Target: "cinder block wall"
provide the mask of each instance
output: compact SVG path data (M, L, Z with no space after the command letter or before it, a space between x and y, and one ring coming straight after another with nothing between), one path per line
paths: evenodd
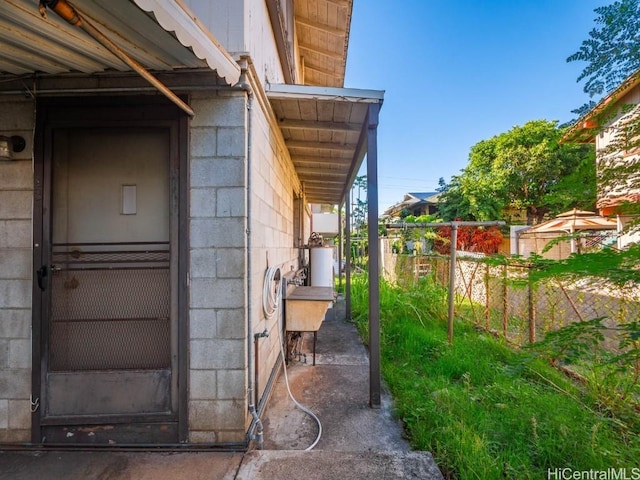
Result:
M246 433L247 404L246 399L246 267L246 230L247 220L245 196L246 160L246 99L243 91L227 91L197 93L192 96L191 105L196 114L191 124L190 137L190 299L189 312L190 322L189 361L189 440L194 443L211 442L220 443L244 441Z
M5 136L20 135L26 140L27 146L24 151L16 154L13 161L0 163L0 442L28 442L30 438L31 419L30 406L31 380L31 344L32 236L33 177L32 148L34 106L32 101L16 100L3 101L0 111L0 134Z
M247 96L241 91L224 90L218 92L193 94L191 104L196 114L190 126L190 303L189 438L192 443L209 442L223 443L244 441L249 423L247 390L249 385L248 364L247 339L266 330L269 336L259 340L259 394L263 393L279 354L278 317L266 322L262 308L264 276L268 266L277 265L286 271L297 267L298 250L294 246L293 227L294 191L299 188L294 170L276 126L270 124L264 106L254 98L249 110ZM246 183L250 182L250 205L246 200ZM248 332L248 315L252 320L252 331ZM251 270L246 276L249 261Z
M251 187L252 192L250 221L252 240L252 271L250 277L253 286L251 290L253 310L253 330L251 334L267 332L269 337L260 337L257 347L259 356L258 377L258 395L262 396L280 352L280 336L281 318L278 314L272 320L265 320L262 308L264 277L268 266L279 266L284 274L292 269L298 269L298 249L294 247L294 193L299 193L300 186L287 150L282 140L277 126L271 124L265 112L259 108L259 102L254 101L252 123Z

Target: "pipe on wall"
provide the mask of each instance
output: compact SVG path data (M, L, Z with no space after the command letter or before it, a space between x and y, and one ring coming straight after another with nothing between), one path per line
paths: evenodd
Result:
M247 68L242 68L240 80L234 87L245 92L247 98L246 102L247 118L247 134L246 177L245 182L246 186L245 197L247 225L245 230L247 251L245 279L247 278L246 292L247 318L247 356L248 382L247 395L249 412L252 417L252 423L247 434L249 440L257 440L259 450L263 448L263 425L256 407L259 393L256 389L255 373L252 365L256 364L255 370L257 371L257 358L253 358L258 347L257 337L253 336L252 284L250 276L252 272L252 262L251 258L252 240L250 225L251 199L251 186L252 146L252 113L254 98L253 88L247 78Z
M44 7L48 7L63 19L73 26L80 28L88 34L131 68L192 118L195 115L193 110L165 85L156 78L143 66L125 52L85 18L81 14L77 9L72 6L65 0L40 0L41 14L44 14Z

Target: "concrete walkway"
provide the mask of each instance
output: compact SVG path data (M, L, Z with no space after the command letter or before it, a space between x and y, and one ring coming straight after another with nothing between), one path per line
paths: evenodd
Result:
M369 409L369 371L367 351L361 342L354 326L344 321L344 305L339 301L335 310L330 310L318 334L316 366L312 366L311 334L307 334L301 350L305 355L290 363L287 370L290 388L295 398L318 416L322 425L322 436L312 452L303 450L316 440L318 429L316 422L293 403L287 392L284 375L280 375L263 418L264 428L264 450L254 450L246 453L200 452L182 452L170 453L102 451L70 452L22 452L0 451L0 479L23 480L78 480L83 479L130 480L278 480L288 478L302 478L309 480L344 479L354 480L443 479L429 452L411 452L402 434L402 425L392 416L390 395L383 391L381 409Z

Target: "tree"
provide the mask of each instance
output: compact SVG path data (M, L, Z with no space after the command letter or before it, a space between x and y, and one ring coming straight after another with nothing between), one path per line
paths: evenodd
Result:
M586 80L583 90L591 96L606 94L612 97L601 104L591 118L593 124L598 126L591 132L596 135L605 129L610 141L607 147L598 152L598 185L601 195L623 193L636 190L640 184L640 162L638 153L640 145L640 108L636 105L620 105L611 92L632 75L636 76L640 66L640 0L619 0L608 6L595 9L598 16L595 20L599 26L591 31L578 52L569 57L567 61L586 61L587 65L577 80ZM628 406L632 416L636 416L640 391L640 323L637 319L627 322L616 321L613 325L606 326L601 316L566 326L548 336L539 345L551 351L553 358L571 361L587 359L605 339L604 332L615 335L619 342L616 353L605 357L605 362L590 370L588 377L590 382L596 382L596 392L614 392L599 399L605 405L620 410L622 406ZM630 297L640 284L640 244L634 243L621 251L611 248L579 255L574 254L560 262L546 261L540 258L533 258L530 281L538 281L546 278L580 280L581 285L590 280L600 291L612 284L629 289ZM593 107L592 103L574 112L584 114ZM639 214L637 204L624 205ZM617 120L615 129L609 126L613 119Z
M512 215L522 211L526 212L528 224L539 223L547 214L556 214L568 208L593 208L595 201L595 167L593 147L588 145L562 145L558 142L563 133L555 121L535 120L489 139L480 141L471 148L468 166L443 189L440 211L445 219L454 212L459 219L484 221L502 219L510 221Z
M443 178L439 178L439 188L437 189L440 194L438 198L438 216L445 221L453 221L457 219L474 220L468 200L462 195L460 185L459 176L453 176L447 185Z
M640 0L620 0L594 10L597 15L595 19L596 27L591 30L578 51L567 58L568 62L578 61L587 62L577 81L585 81L583 90L592 97L603 94L613 96L612 92L628 79L632 80L640 75ZM598 186L600 197L624 197L627 192L637 192L640 187L640 109L637 105L623 105L618 103L619 98L610 98L598 106L597 113L593 115L592 124L597 125L593 131L594 136L606 129L610 140L606 149L601 149L598 153ZM627 214L640 214L640 204L631 200L619 208ZM594 107L596 103L592 101L573 112L583 115ZM631 230L640 228L640 220L628 225ZM615 127L611 126L611 120L619 119Z
M366 231L368 206L367 195L367 179L366 174L362 176L357 176L351 189L351 201L352 209L351 213L352 231L355 231L357 235L360 235L362 229Z
M586 66L576 81L586 80L583 89L591 97L604 94L611 91L630 75L640 69L640 0L619 0L610 5L597 8L593 10L597 15L594 22L598 25L589 32L589 38L583 41L579 50L567 58L567 62L580 61L588 62Z

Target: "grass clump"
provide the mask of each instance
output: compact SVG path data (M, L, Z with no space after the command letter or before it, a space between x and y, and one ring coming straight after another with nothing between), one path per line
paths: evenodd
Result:
M493 336L476 330L469 322L457 322L454 344L448 345L446 327L446 291L431 281L424 280L414 286L402 288L383 282L381 286L381 348L383 376L393 396L397 413L405 425L413 449L431 451L445 477L458 479L547 478L548 469L565 468L581 471L636 467L640 456L639 423L623 423L597 408L598 402L542 359L527 352L514 350ZM363 338L367 340L367 287L365 278L355 276L352 285L352 302L354 318Z

